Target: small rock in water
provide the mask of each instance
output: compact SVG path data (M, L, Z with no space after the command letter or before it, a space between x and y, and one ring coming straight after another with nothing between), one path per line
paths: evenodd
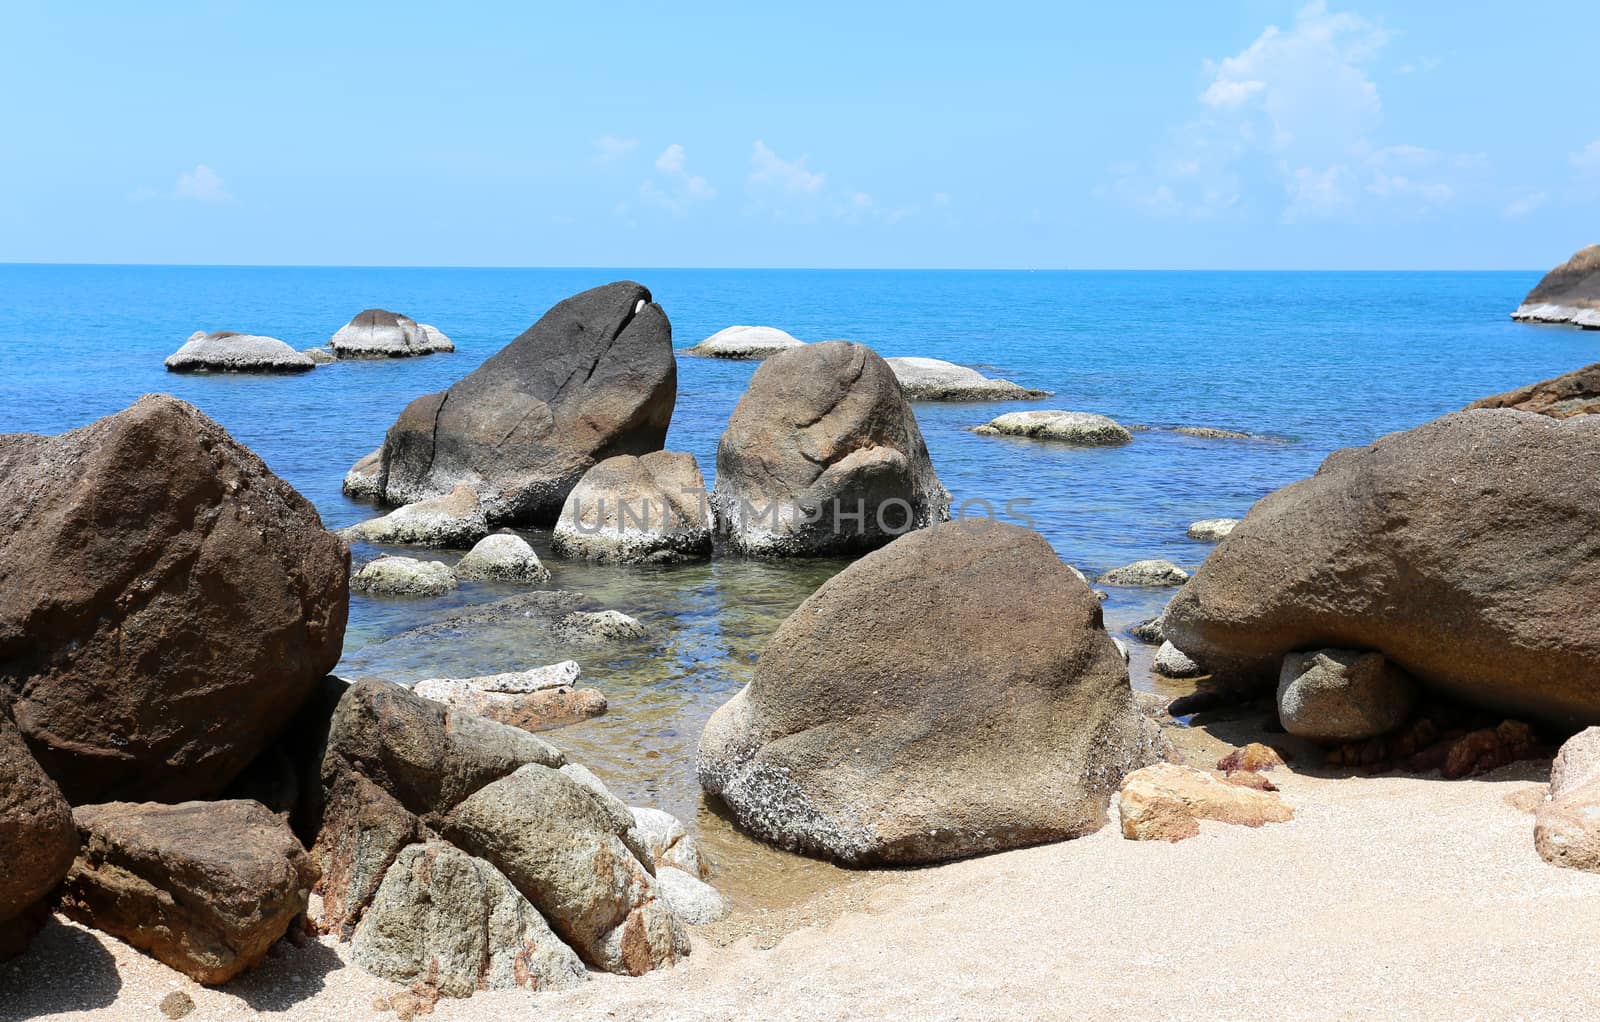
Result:
M1162 620L1159 616L1139 623L1130 630L1133 637L1146 644L1160 645L1166 642L1162 624Z
M173 991L166 995L159 1004L159 1009L166 1018L174 1020L182 1019L192 1013L195 1009L195 1005L190 995L183 991Z
M1100 584L1136 587L1171 587L1184 585L1190 576L1187 571L1170 561L1157 559L1146 559L1105 572L1096 581Z
M626 641L641 639L647 635L647 629L637 620L613 609L595 612L578 611L568 614L556 623L556 632L569 640L584 642Z
M805 344L783 330L772 327L735 325L722 329L695 345L682 351L684 355L735 360L761 360L785 350Z
M986 377L975 369L936 359L909 357L887 359L907 398L916 401L987 401L1040 399L1051 395L1048 391L1029 389L1007 380Z
M551 575L530 545L521 537L511 533L498 533L482 538L456 565L455 572L459 578L468 580L531 584L550 580Z
M378 544L418 545L440 548L469 548L488 535L489 529L485 511L475 491L469 484L457 484L449 494L405 505L381 517L360 523L345 530L344 535L349 539Z
M1083 412L1051 410L1006 413L972 430L979 435L1007 436L1055 441L1088 446L1119 445L1131 442L1133 436L1127 429L1106 416Z
M401 358L455 350L453 342L433 326L416 322L409 317L381 309L368 309L360 313L333 335L328 345L339 358Z
M603 715L607 708L607 700L598 690L573 688L580 674L579 664L569 661L525 671L471 678L436 678L419 681L411 688L415 694L451 707L532 732L546 730Z
M1200 676L1206 673L1203 668L1169 641L1164 641L1154 657L1153 666L1156 672L1166 677L1180 679Z
M316 364L311 358L276 338L223 331L208 333L197 330L177 351L165 360L165 368L171 372L297 373L312 370Z
M426 561L397 556L384 556L370 562L350 579L351 591L380 596L435 597L456 589L458 584L455 574L447 564L435 561Z
M325 365L337 361L337 356L327 349L320 347L311 347L300 352L317 365Z
M1191 524L1188 528L1186 534L1188 538L1204 542L1217 542L1228 536L1239 523L1239 519L1225 518L1217 518L1198 521Z
M1254 439L1254 435L1246 432L1212 427L1181 426L1174 428L1173 432L1192 437L1204 439Z
M342 485L342 492L351 499L372 501L380 498L379 475L381 469L382 449L371 452L356 462L345 476Z

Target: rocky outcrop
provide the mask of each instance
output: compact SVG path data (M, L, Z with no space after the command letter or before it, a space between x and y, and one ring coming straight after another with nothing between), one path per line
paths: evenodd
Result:
M1125 664L1102 626L1099 601L1036 533L1004 523L968 520L910 534L857 561L826 583L785 621L763 651L752 682L711 717L701 739L697 769L704 789L723 800L741 825L771 843L857 866L927 863L1077 836L1100 826L1108 799L1125 773L1155 759L1153 730L1134 707Z
M180 348L165 360L165 367L169 372L296 373L310 371L317 363L288 344L275 338L224 331L214 332L195 331Z
M1581 250L1565 263L1546 274L1512 314L1513 319L1526 322L1569 324L1590 329L1600 329L1600 245L1592 245Z
M491 524L549 526L555 521L571 488L594 464L619 454L642 454L662 448L676 395L676 365L667 318L645 288L627 281L589 290L558 303L529 329L448 390L415 399L390 429L381 452L379 499L390 504L406 504L441 496L466 482L483 500Z
M548 730L605 714L608 702L598 690L576 688L581 669L576 661L569 661L525 671L470 678L436 678L419 681L411 688L417 695L442 703L456 710L475 714L528 731Z
M736 325L722 329L693 346L683 350L684 355L735 360L760 360L790 349L803 346L803 342L784 331L773 327Z
M74 804L120 798L178 801L217 793L262 750L340 657L348 607L349 554L339 538L324 530L314 507L207 416L171 397L149 396L118 414L57 437L18 434L0 437L0 486L9 497L0 508L0 694L40 763Z
M1600 362L1554 378L1481 399L1467 406L1468 409L1489 409L1506 408L1535 413L1561 419L1600 412Z
M335 333L328 345L338 358L399 358L454 351L455 347L451 340L431 325L419 324L408 317L381 309L368 309L360 313Z
M938 481L916 420L886 362L865 346L830 340L785 352L761 363L719 443L713 506L718 526L736 552L764 556L801 556L857 552L882 546L898 535L948 517L949 494Z
M1106 416L1085 412L1050 410L1007 413L973 429L976 434L1052 441L1083 446L1101 446L1127 444L1133 439L1130 431Z
M1172 587L1184 585L1191 577L1187 571L1170 561L1158 559L1148 559L1139 561L1105 572L1096 579L1097 583L1107 585L1137 587Z
M1201 770L1170 763L1157 763L1128 774L1117 799L1121 830L1125 839L1176 842L1199 834L1201 820L1253 827L1291 820L1294 812L1275 792L1261 790L1246 783L1233 783Z
M1587 416L1561 420L1514 411L1461 412L1329 457L1315 475L1261 499L1179 593L1165 614L1165 633L1200 664L1266 685L1276 678L1283 655L1308 648L1333 647L1379 652L1428 688L1504 713L1578 725L1600 720L1600 609L1590 581L1600 568L1600 476L1572 469L1600 458L1600 421Z
M61 910L71 918L119 938L202 984L219 985L257 964L305 910L317 871L285 822L255 802L236 800L172 805L119 803L78 807L74 815L83 847L62 888Z
M915 401L991 401L1040 399L1050 396L1051 392L1026 388L1007 380L986 377L977 370L938 359L910 357L899 357L886 359L908 399Z
M1553 865L1600 873L1600 727L1590 727L1569 739L1561 748L1552 765L1548 799L1536 809L1535 845L1541 856Z
M351 578L351 591L369 595L382 596L430 598L440 596L457 588L457 578L453 570L444 563L397 556L382 556L366 564Z
M0 710L0 862L5 864L0 873L0 962L20 952L49 911L47 896L65 876L78 850L78 838L71 811L60 791L34 760L9 718Z
M622 455L607 459L588 471L569 495L552 534L552 548L559 556L605 563L673 563L710 556L712 545L712 521L704 479L692 455L683 452L657 451L642 456Z
M1185 532L1188 538L1203 542L1218 542L1229 534L1238 523L1238 519L1226 518L1200 520L1191 524Z
M461 483L447 494L403 506L381 517L362 522L345 530L344 535L351 540L383 545L418 545L439 548L470 548L490 533L485 507L472 487Z
M1405 722L1416 701L1415 685L1405 673L1391 664L1380 653L1327 649L1306 653L1292 653L1284 656L1277 693L1279 720L1288 733L1327 744L1368 739L1390 732Z
M455 573L460 578L466 580L521 584L535 584L547 581L552 577L531 546L518 535L507 533L498 533L484 537L456 564Z

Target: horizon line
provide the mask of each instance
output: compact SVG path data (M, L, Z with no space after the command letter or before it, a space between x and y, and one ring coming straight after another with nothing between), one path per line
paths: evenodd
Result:
M695 272L798 272L985 273L1424 273L1547 273L1548 269L1520 267L1431 268L1373 267L1139 267L913 266L733 266L557 265L303 263L194 263L63 261L0 261L0 267L201 269L456 270L592 271Z

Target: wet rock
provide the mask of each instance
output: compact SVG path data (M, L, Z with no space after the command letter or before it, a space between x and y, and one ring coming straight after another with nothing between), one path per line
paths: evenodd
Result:
M907 399L915 401L988 401L1040 399L1050 396L1051 392L1026 388L1007 380L990 378L974 369L937 359L903 357L886 359L897 378Z
M1209 773L1170 763L1159 763L1128 774L1117 800L1123 836L1128 839L1176 842L1199 834L1201 820L1255 827L1291 819L1294 811L1273 793L1226 782Z
M555 521L571 489L594 464L619 454L642 454L662 448L676 396L676 365L667 318L645 288L626 281L589 290L558 303L529 329L448 390L415 399L390 429L383 446L382 500L396 505L442 496L465 482L482 498L490 524L548 527Z
M731 905L727 898L709 884L685 871L672 866L662 866L657 870L656 881L661 896L670 904L675 915L688 925L704 925L719 921L731 914Z
M1600 362L1554 378L1481 399L1468 405L1467 409L1511 409L1540 414L1559 419L1600 413ZM1600 326L1600 312L1596 312L1596 321Z
M328 347L340 358L398 358L454 351L455 347L449 338L432 326L418 323L408 317L381 309L369 309L360 313L333 335Z
M402 984L424 980L442 996L467 997L477 991L504 989L556 990L572 988L588 979L582 960L551 931L537 909L493 866L441 841L430 841L406 846L386 873L368 911L353 934L351 953L356 964L370 973Z
M350 586L352 591L370 595L409 597L437 597L457 588L457 577L449 566L441 562L420 560L397 556L383 556L367 564L352 578Z
M1233 528L1238 524L1238 519L1226 518L1200 520L1191 524L1186 531L1188 538L1204 542L1218 542L1232 532Z
M1328 646L1378 651L1433 691L1502 714L1524 716L1570 726L1600 720L1600 606L1586 581L1600 572L1600 477L1571 468L1600 459L1600 420L1586 415L1562 420L1510 410L1475 410L1451 415L1331 456L1315 475L1261 499L1176 597L1164 616L1167 635L1204 667L1225 661L1236 675L1266 687L1288 652Z
M525 584L535 584L547 581L552 577L531 546L518 535L507 533L499 533L483 537L457 564L455 570L457 577L467 580Z
M774 844L854 865L927 863L1077 836L1099 827L1107 800L1125 772L1153 760L1154 729L1134 708L1125 665L1102 625L1099 602L1037 533L1004 523L965 520L910 534L852 564L821 587L784 622L762 652L753 682L712 715L701 739L697 772L706 791L721 798L741 825Z
M1292 653L1284 656L1277 693L1279 719L1287 733L1325 743L1357 741L1381 735L1397 728L1407 719L1417 699L1414 681L1380 654L1353 650L1322 650L1306 653Z
M1097 584L1136 587L1171 587L1184 585L1190 577L1189 573L1172 562L1158 559L1148 559L1134 562L1128 565L1107 571L1097 578Z
M1206 673L1197 663L1168 641L1164 641L1155 655L1152 666L1157 673L1169 678L1182 679L1197 677Z
M564 616L556 624L556 633L569 641L587 644L634 641L647 637L648 631L642 623L627 615L615 610L597 611L575 611Z
M972 430L979 435L1005 436L1054 441L1086 446L1122 445L1132 441L1131 432L1108 417L1091 413L1071 411L1044 410L1006 413Z
M1244 440L1255 439L1254 435L1247 432L1214 427L1179 426L1174 428L1173 432L1191 437L1203 439L1227 439Z
M352 541L359 540L382 545L418 545L439 548L470 548L488 535L489 526L484 507L471 487L462 483L446 495L403 506L381 517L360 523L345 530L344 535Z
M914 415L886 361L864 346L831 340L786 351L761 363L719 443L712 503L718 526L736 552L761 556L808 556L857 552L881 546L900 534L948 518L949 494L938 481Z
M419 681L411 688L417 695L443 703L457 710L477 715L528 731L548 730L602 715L607 709L607 700L598 690L575 688L580 672L578 663L570 661L531 670L471 678L438 678Z
M74 804L120 798L178 801L217 794L267 745L341 656L348 604L349 553L339 538L325 531L314 507L193 406L165 396L146 396L124 411L58 437L17 434L0 437L0 487L13 498L0 507L0 690L16 694L10 712L40 764Z
M693 346L683 350L684 355L735 360L759 360L805 344L786 332L773 327L736 325L722 329Z
M552 548L559 556L605 563L672 563L710 556L712 545L712 520L704 478L691 454L659 450L640 457L622 455L605 460L589 470L571 492L552 534Z
M1567 324L1593 329L1600 329L1600 245L1592 245L1581 250L1565 263L1549 272L1524 299L1511 318L1525 322Z
M1142 643L1161 646L1166 643L1161 617L1157 616L1139 623L1131 629L1131 635Z
M20 952L49 911L47 896L66 875L78 850L78 838L70 807L55 784L39 767L8 717L0 709L0 863L5 864L0 873L0 962Z
M224 331L213 332L195 331L180 348L164 361L168 372L297 373L312 370L316 364L310 357L297 351L288 344L275 338Z
M285 822L257 803L239 800L177 804L119 803L79 807L73 813L83 846L62 887L61 911L71 918L115 936L203 984L219 985L257 964L303 912L318 873Z

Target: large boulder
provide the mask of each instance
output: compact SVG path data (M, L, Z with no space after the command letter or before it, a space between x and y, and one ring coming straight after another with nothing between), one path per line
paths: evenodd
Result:
M1524 299L1511 318L1521 321L1544 323L1566 323L1592 329L1600 329L1600 245L1591 245L1581 250L1565 263L1549 272Z
M1555 418L1566 418L1600 412L1600 362L1551 379L1538 382L1478 400L1469 405L1467 409L1485 409L1508 408L1542 414Z
M590 290L559 302L529 329L448 390L418 398L406 408L388 432L381 454L379 498L390 504L406 504L446 494L463 481L481 496L492 524L551 525L571 489L591 466L616 454L644 454L662 448L676 396L676 367L668 318L643 286L621 281Z
M868 348L842 340L805 345L763 361L734 411L719 444L713 505L719 526L737 552L768 556L838 554L873 549L908 531L948 518L950 497L936 475L914 415L886 361Z
M79 807L74 814L83 847L62 888L61 910L73 919L116 936L202 984L221 984L258 963L305 910L317 871L284 820L253 801L233 800L172 805L117 803Z
M0 862L5 864L0 873L0 962L20 952L48 910L47 896L66 875L78 850L78 838L71 809L57 787L37 764L8 717L0 711Z
M406 316L381 309L368 309L360 313L333 335L329 346L338 358L401 358L455 350L453 342L433 326L418 323Z
M1008 524L970 519L912 533L854 563L825 584L784 622L761 655L752 683L714 713L701 738L697 770L703 787L724 801L740 824L769 842L855 866L927 863L1077 836L1098 828L1123 774L1154 759L1154 734L1134 707L1125 662L1103 629L1099 600L1037 533Z
M569 495L552 534L552 549L560 556L610 563L671 563L709 556L712 549L712 521L704 479L692 454L658 450L642 456L622 455L607 459L588 471Z
M165 360L165 368L171 372L299 373L313 369L318 364L311 357L296 350L284 341L269 337L223 331L215 332L195 331L180 348Z
M1600 459L1600 421L1588 416L1562 420L1516 411L1468 411L1329 456L1315 475L1264 497L1216 549L1165 611L1164 632L1176 645L1209 669L1270 685L1286 652L1324 647L1377 651L1428 687L1503 713L1572 724L1600 721L1600 604L1593 579L1600 576L1600 475L1580 469Z
M1026 388L1007 380L987 377L977 370L938 359L914 357L898 357L886 359L907 398L914 401L988 401L1041 399L1050 396L1051 392Z
M147 396L122 412L57 437L18 434L0 437L0 486L9 497L0 508L0 700L11 700L15 722L38 759L73 804L121 798L177 801L216 794L268 743L340 657L348 607L349 552L341 540L325 530L313 506L198 409L168 396Z
M761 360L788 349L803 346L803 342L784 331L775 327L734 325L720 330L695 345L683 350L684 355L735 360Z

